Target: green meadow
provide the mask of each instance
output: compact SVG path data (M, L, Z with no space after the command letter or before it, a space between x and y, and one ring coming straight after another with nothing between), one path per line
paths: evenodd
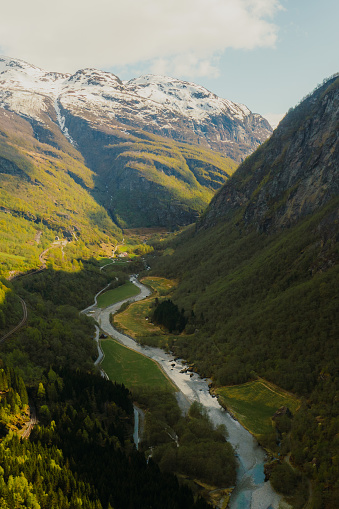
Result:
M26 258L23 256L11 254L3 252L0 252L0 257L5 258L16 260L24 261Z
M175 390L174 386L166 376L160 369L154 361L124 346L112 339L101 341L101 346L105 355L101 365L104 370L110 379L119 383L124 383L127 387L131 389L144 386L173 391Z
M300 405L299 400L294 396L271 384L262 380L258 380L237 386L222 387L215 390L217 395L218 393L220 402L236 417L238 421L254 435L261 435L272 431L272 417L276 411L282 406L287 406L293 414Z
M138 295L141 291L133 283L129 282L112 290L109 290L98 296L97 300L97 304L99 308L104 308L123 300Z
M146 277L142 279L142 283L150 287L153 292L151 296L144 300L133 303L124 311L115 315L114 320L118 327L130 336L139 341L153 346L159 346L166 347L168 333L156 325L151 322L151 317L153 310L155 299L168 294L176 285L176 281L160 277Z
M107 264L112 263L112 258L100 258L98 261L98 262L100 266L101 267L106 265Z

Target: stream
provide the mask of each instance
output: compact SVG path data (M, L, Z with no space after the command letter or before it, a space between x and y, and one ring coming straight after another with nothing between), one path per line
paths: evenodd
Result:
M226 427L228 434L228 440L234 447L238 461L237 484L231 496L229 509L278 509L282 499L272 488L269 482L264 482L264 471L265 453L250 433L244 428L221 407L216 397L212 397L209 391L209 380L201 378L197 373L185 372L187 366L183 360L178 359L174 360L173 355L166 353L163 349L139 345L132 339L114 329L110 323L109 316L117 312L124 301L136 301L144 299L151 294L150 290L139 282L135 277L131 275L130 280L140 289L140 293L136 296L112 305L104 309L97 308L96 304L82 311L96 319L103 331L124 345L156 361L165 374L171 379L178 388L176 395L181 411L185 413L194 401L201 403L208 413L209 417L215 426L222 424ZM98 343L100 361L102 358L102 352ZM95 336L98 341L98 333ZM134 431L137 437L137 430Z

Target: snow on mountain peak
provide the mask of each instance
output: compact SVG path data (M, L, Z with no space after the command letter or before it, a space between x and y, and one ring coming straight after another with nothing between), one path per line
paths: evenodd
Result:
M79 70L72 75L45 71L24 61L7 57L0 57L0 89L7 89L6 99L9 104L8 91L11 91L13 109L18 112L22 106L22 101L12 97L14 89L17 96L28 92L41 94L49 97L54 100L61 99L69 105L73 101L103 106L107 114L111 110L110 116L114 116L114 112L121 109L121 102L124 98L128 103L134 103L137 110L150 108L154 113L159 107L162 111L167 110L173 114L178 114L195 121L204 121L207 117L223 114L237 120L242 120L252 113L245 106L220 98L203 87L196 84L165 76L147 75L124 82L112 73L89 68ZM30 114L37 119L38 114L32 111L39 103L41 108L45 109L39 101L31 99L31 106L22 113Z
M21 60L7 57L0 57L0 85L6 85L8 89L14 88L43 93L52 93L56 91L56 86L65 80L70 74L65 74L45 71L40 68L27 63Z
M127 81L122 81L112 73L89 68L79 70L72 75L46 71L20 60L0 56L0 106L14 112L34 119L42 123L52 121L57 122L64 135L73 143L68 128L68 115L84 119L93 126L110 126L116 128L128 126L195 143L202 143L211 148L216 147L223 152L229 149L233 155L232 144L241 142L255 147L270 134L270 126L259 116L253 115L247 107L219 97L200 85L165 76L147 75Z
M190 82L182 81L177 79L164 76L152 75L147 75L133 79L126 83L126 88L139 96L167 106L184 115L198 120L214 115L224 114L242 120L247 116L251 114L250 110L244 106L225 99L220 98L203 87Z

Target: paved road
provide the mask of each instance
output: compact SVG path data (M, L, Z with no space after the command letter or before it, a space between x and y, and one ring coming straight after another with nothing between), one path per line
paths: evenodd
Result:
M263 465L265 460L265 454L251 434L220 407L217 398L213 398L209 392L209 380L203 379L196 373L188 372L189 368L182 359L173 360L173 356L158 348L144 347L137 343L132 339L113 328L109 319L111 313L115 313L120 307L122 302L104 309L97 308L94 304L91 308L92 316L97 320L101 328L109 335L113 337L126 346L156 361L160 367L179 389L176 395L181 410L185 412L193 401L198 401L203 405L215 426L222 424L226 426L228 433L228 439L236 451L239 463L237 485L232 495L230 509L277 509L281 501L281 497L274 492L269 482L264 483ZM142 292L132 300L141 300L151 293L149 289L138 282L135 277L131 277L131 281L139 287Z
M36 412L34 407L30 407L30 420L28 423L26 428L22 434L21 437L25 439L28 439L33 428L35 424L37 424L38 421L36 416Z
M28 315L27 308L25 301L20 297L18 298L20 299L23 311L23 317L20 323L11 330L0 339L0 343L1 343L25 325L27 320Z

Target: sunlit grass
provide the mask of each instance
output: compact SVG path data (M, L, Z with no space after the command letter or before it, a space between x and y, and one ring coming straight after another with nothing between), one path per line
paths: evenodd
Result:
M26 258L23 256L11 254L3 252L0 252L0 257L5 258L17 260L24 261Z
M152 297L155 297L167 293L176 287L177 283L175 280L171 280L161 277L151 276L149 277L144 277L141 281L142 283L151 287L153 291L158 293L158 295L152 295Z
M114 340L109 339L101 342L101 345L104 352L105 356L102 362L102 367L110 379L119 383L123 383L130 388L144 386L156 387L161 389L170 390L175 390L174 386L157 365L156 362L122 345Z
M220 398L220 402L238 419L240 423L252 433L258 435L268 433L272 430L272 417L276 411L282 406L287 406L293 414L300 405L299 400L294 396L268 382L261 380L257 380L242 385L218 388L216 391Z
M167 295L176 285L176 281L158 277L146 277L142 279L143 283L152 288L153 292L151 296L145 300L133 303L124 311L115 315L114 320L118 327L123 330L132 337L143 343L154 345L154 344L165 346L167 341L168 333L163 330L158 326L152 323L151 318L153 310L155 299L160 297L165 294Z
M134 296L140 294L140 289L130 282L125 284L114 289L108 291L98 296L97 303L98 307L104 308L123 300Z
M98 262L100 266L101 267L107 264L112 263L112 259L110 258L102 258L98 260Z

